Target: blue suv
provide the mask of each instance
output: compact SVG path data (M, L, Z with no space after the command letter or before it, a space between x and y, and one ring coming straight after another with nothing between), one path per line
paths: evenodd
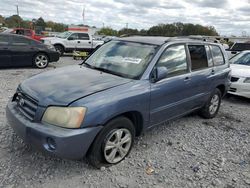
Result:
M221 99L226 92L230 83L230 70L228 61L223 47L219 44L184 38L148 37L135 36L112 40L105 44L96 51L81 64L62 68L36 75L26 80L19 85L12 99L7 105L6 112L8 121L18 135L26 141L37 148L64 158L77 159L87 156L91 164L97 167L118 163L128 155L132 147L135 136L139 135L144 131L167 120L171 120L197 110L203 118L214 118L218 112L221 103Z

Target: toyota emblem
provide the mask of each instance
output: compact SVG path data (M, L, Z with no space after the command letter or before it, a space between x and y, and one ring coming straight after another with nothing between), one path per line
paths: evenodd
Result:
M19 105L22 106L24 106L25 103L24 99L21 98L19 101Z

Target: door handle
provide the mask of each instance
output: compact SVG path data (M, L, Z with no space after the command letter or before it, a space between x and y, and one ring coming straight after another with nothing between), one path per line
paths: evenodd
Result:
M191 80L191 78L187 76L188 77L185 77L184 81L186 82Z
M80 41L77 41L77 43L80 43Z
M6 50L10 49L7 47L2 48L5 50Z
M91 41L87 42L90 44L91 44Z

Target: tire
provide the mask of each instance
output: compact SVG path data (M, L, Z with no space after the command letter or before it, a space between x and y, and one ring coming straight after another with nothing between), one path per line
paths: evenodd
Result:
M99 168L103 166L108 166L119 163L120 162L129 154L133 145L135 136L135 129L133 124L128 118L124 117L119 117L114 119L107 123L99 134L98 134L88 152L87 157L87 158L91 165L97 168Z
M204 118L209 119L214 118L217 114L219 110L221 102L221 94L220 90L216 88L215 90L209 98L209 99L204 107L201 109L199 114Z
M49 59L47 55L44 53L39 53L35 55L33 59L33 64L36 68L43 69L47 67L49 63Z
M61 45L56 45L54 46L57 52L59 52L59 53L61 57L64 53L64 47Z

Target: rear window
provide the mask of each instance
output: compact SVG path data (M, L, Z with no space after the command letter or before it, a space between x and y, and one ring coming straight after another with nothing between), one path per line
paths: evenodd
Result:
M250 43L235 43L235 46L234 44L231 50L234 51L239 51L250 50Z
M208 67L208 62L207 57L206 50L204 45L189 45L188 47L191 59L192 70L198 70L203 69Z
M8 36L0 35L0 45L8 45L9 39L9 37Z
M225 62L224 57L220 48L221 47L215 46L212 45L211 47L212 57L213 55L214 65L216 66L225 64Z

